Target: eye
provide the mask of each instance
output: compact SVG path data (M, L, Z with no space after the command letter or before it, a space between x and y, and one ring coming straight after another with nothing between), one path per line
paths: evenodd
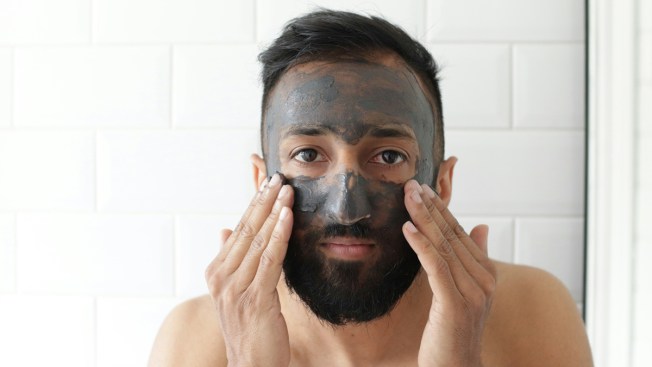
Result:
M372 158L372 162L376 163L380 163L393 165L401 163L406 159L405 155L397 151L393 150L385 150L378 154Z
M311 149L309 148L307 149L303 149L295 153L292 158L296 159L301 162L306 163L310 163L315 161L320 155L315 149Z

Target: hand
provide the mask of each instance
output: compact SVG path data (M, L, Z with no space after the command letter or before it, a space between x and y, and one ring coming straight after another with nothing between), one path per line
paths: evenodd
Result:
M211 297L218 314L225 343L229 366L288 366L290 359L290 351L287 325L282 314L276 287L280 277L292 226L292 215L293 191L289 185L282 185L280 176L276 173L267 185L267 179L261 190L256 194L238 225L234 231L222 230L222 249L206 270L206 279Z
M433 295L428 321L423 334L418 357L419 366L474 367L481 366L481 345L485 319L489 313L496 284L496 271L494 265L487 255L487 244L488 226L476 226L468 236L445 205L429 186L419 184L412 180L405 185L405 205L414 223L407 221L403 227L404 236L416 253L428 278Z

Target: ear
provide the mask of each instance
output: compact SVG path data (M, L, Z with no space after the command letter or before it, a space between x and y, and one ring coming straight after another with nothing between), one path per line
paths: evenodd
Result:
M437 179L436 190L443 202L448 206L451 200L452 194L452 189L453 177L454 169L458 159L453 156L443 161L440 165Z
M257 191L263 182L267 177L266 167L263 158L257 154L253 154L249 157L252 163L253 177L255 188Z

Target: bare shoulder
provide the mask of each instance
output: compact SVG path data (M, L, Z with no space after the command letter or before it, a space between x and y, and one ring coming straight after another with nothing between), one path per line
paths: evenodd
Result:
M210 296L206 295L188 300L176 306L165 319L158 333L153 346L149 362L149 367L182 366L226 366L226 357L224 342L221 336L218 317L213 308Z
M583 321L575 303L567 289L562 282L546 271L531 267L499 262L495 262L497 271L497 283L491 313L487 321L484 339L486 350L488 365L515 366L592 366L592 359Z

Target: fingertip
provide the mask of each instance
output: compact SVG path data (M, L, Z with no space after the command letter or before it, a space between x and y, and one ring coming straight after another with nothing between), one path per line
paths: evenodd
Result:
M232 230L228 229L224 229L220 230L220 244L222 245L225 243L232 233Z
M473 228L469 235L474 242L485 252L487 252L488 242L489 226L485 224L480 224Z
M418 233L418 230L411 221L407 221L404 225L404 229L405 228L407 232L414 234Z

